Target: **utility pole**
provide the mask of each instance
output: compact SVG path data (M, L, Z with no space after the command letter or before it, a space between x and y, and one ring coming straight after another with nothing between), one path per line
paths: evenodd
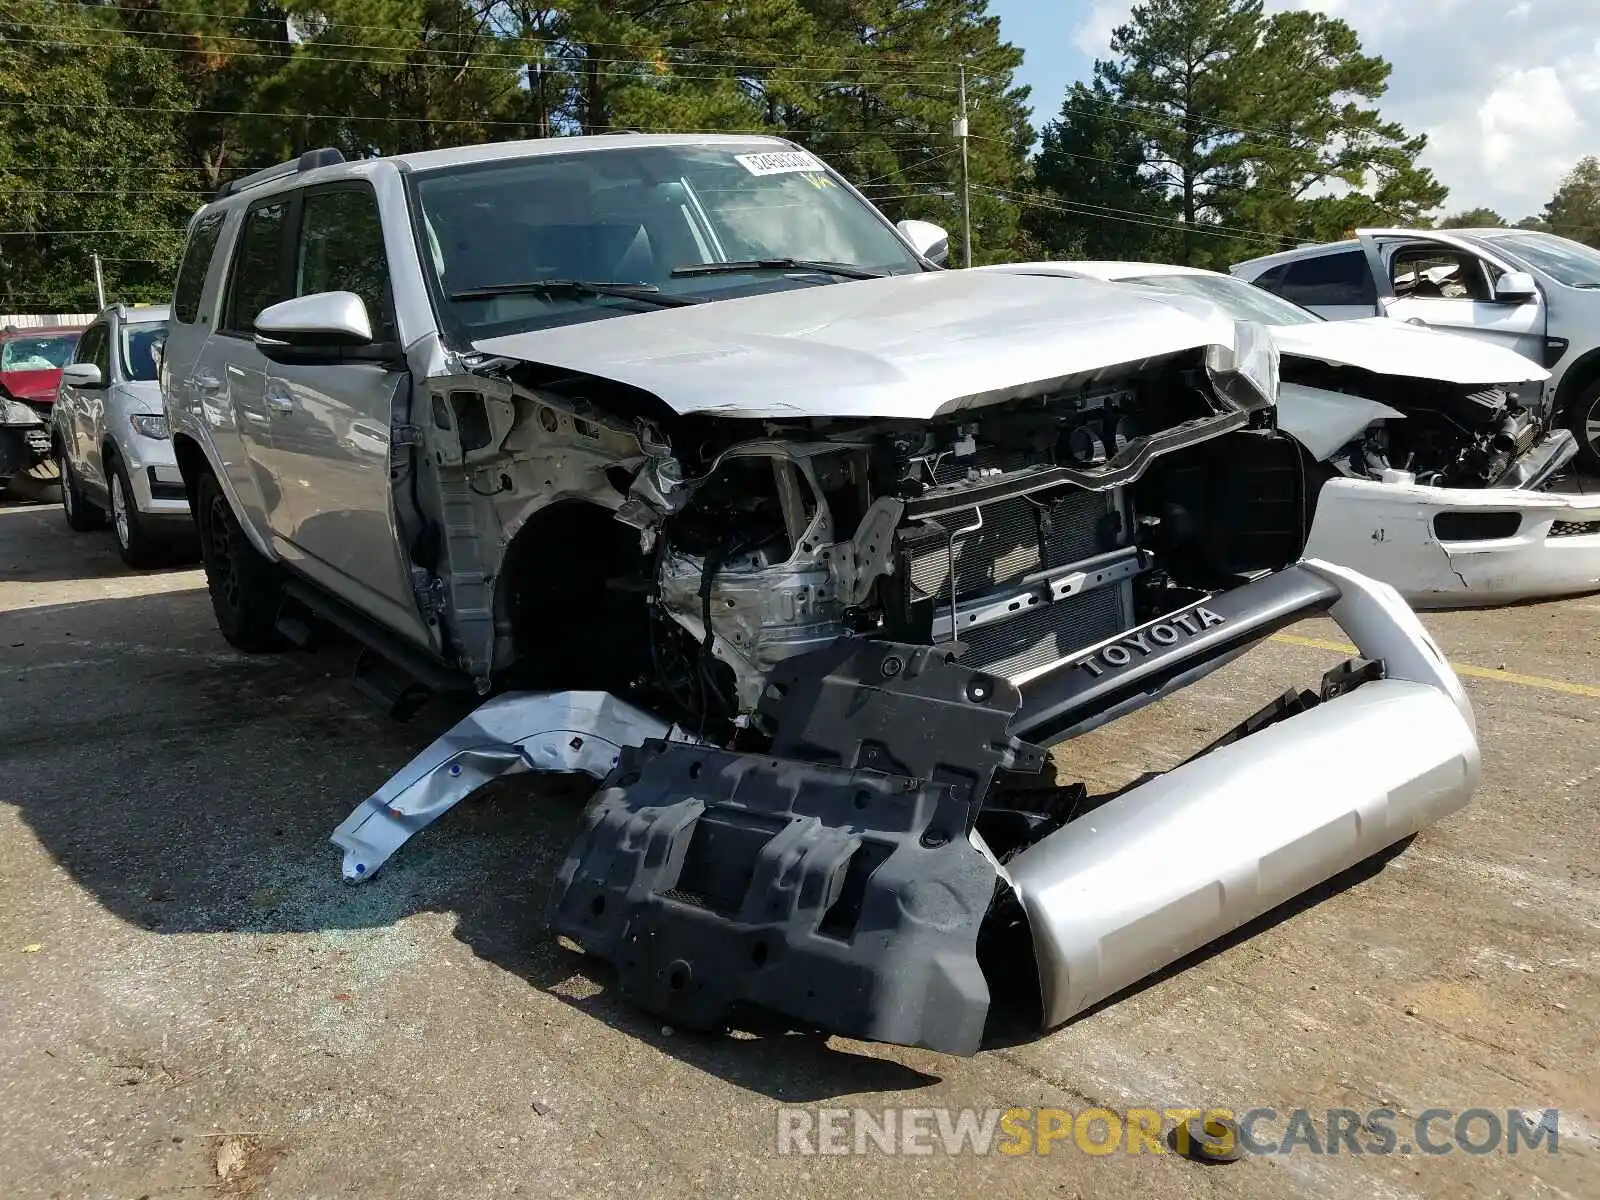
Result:
M965 66L961 65L959 69L959 115L954 124L953 131L960 144L961 176L961 200L963 231L963 246L964 266L970 268L972 264L970 197L970 180L968 160L968 122Z
M106 305L101 257L95 252L92 256L98 304L97 311L103 310Z

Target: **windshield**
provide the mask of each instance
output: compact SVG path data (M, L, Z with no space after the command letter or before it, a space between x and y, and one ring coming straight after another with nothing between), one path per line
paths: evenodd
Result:
M6 340L0 347L0 371L17 371L58 370L68 361L80 335L74 333L46 336L22 336Z
M138 381L152 381L158 378L158 355L167 336L167 323L163 321L122 324L121 330L121 357L124 371L128 379Z
M473 337L649 310L643 296L585 294L546 288L518 292L507 286L553 280L647 285L659 295L701 300L795 286L839 285L845 275L763 265L761 260L791 259L858 268L874 274L911 274L924 268L881 216L851 193L821 161L806 153L758 143L747 146L648 146L545 155L418 173L413 184L423 250L432 267L430 286L443 318ZM703 263L748 263L743 271L673 274Z
M1600 251L1584 244L1555 235L1535 232L1517 232L1487 239L1498 248L1503 248L1563 284L1576 288L1593 289L1600 288Z
M1235 320L1250 320L1269 325L1295 325L1322 321L1321 317L1289 301L1246 282L1229 276L1178 274L1161 274L1125 278L1116 280L1180 294L1201 297L1214 303Z

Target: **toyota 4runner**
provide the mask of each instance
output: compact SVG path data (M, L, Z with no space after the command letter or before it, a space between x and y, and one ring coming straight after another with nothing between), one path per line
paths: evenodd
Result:
M199 526L210 594L223 635L243 650L265 650L333 621L370 647L363 675L475 686L486 702L361 804L334 834L350 881L369 879L405 840L489 779L520 770L586 772L602 782L554 884L552 927L615 965L623 994L683 1026L718 1027L751 1007L858 1037L972 1053L986 1023L992 962L1036 959L1044 1020L1055 1024L1466 803L1479 773L1472 713L1460 685L1412 613L1389 587L1299 555L1306 509L1294 448L1275 431L1276 351L1260 326L1100 282L939 270L944 234L923 223L892 225L824 163L787 141L760 137L626 135L499 144L357 161L321 151L234 183L193 218L174 296L161 378L176 452ZM1107 796L1052 777L1045 749L1183 687L1307 614L1330 614L1360 649L1317 688L1290 692L1176 769Z

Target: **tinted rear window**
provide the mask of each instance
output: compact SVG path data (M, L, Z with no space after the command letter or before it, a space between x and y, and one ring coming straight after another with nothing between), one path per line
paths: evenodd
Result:
M1375 303L1375 290L1365 256L1360 250L1321 255L1290 263L1274 290L1284 298L1303 306L1330 305L1363 305Z
M179 269L173 298L172 315L174 320L186 324L194 322L197 316L205 279L224 219L224 213L212 212L203 216L191 232Z
M284 280L285 249L288 237L287 218L289 198L285 197L251 208L246 214L240 232L232 266L227 300L224 309L222 328L230 332L248 335L253 333L255 318L262 310L290 296Z

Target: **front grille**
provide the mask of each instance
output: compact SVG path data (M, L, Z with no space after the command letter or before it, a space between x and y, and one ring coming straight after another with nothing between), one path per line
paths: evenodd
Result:
M1594 520L1580 521L1559 521L1554 523L1550 531L1549 538L1559 538L1600 534L1600 517Z
M1043 666L1132 627L1131 586L1126 582L1092 589L1039 609L1030 610L1015 618L978 628L962 639L968 648L959 660L964 665L1011 677Z
M955 577L958 597L981 595L1044 569L1070 564L1112 547L1102 544L1105 517L1115 510L1115 492L1096 493L1067 489L1053 496L1012 498L983 506L983 528L955 539ZM940 543L910 559L909 580L920 596L947 599L950 594L948 547ZM975 524L978 509L967 509L940 517L940 524L953 531Z

